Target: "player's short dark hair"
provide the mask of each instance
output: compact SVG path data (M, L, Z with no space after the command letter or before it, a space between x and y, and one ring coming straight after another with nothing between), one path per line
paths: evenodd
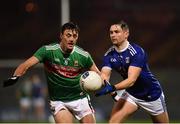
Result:
M124 30L129 30L129 27L127 23L123 20L122 20L116 24L121 26L120 27Z
M61 33L64 33L65 29L66 31L67 29L76 31L78 34L80 30L78 26L78 25L72 22L68 22L64 24L61 28Z

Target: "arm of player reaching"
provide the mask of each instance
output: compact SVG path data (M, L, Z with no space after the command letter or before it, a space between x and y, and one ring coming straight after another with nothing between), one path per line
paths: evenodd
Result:
M3 87L7 87L13 85L18 81L19 77L26 73L27 70L32 66L38 63L40 61L35 57L33 56L31 57L17 67L12 77L8 78L8 79L3 81Z
M122 90L127 88L133 86L139 75L141 71L141 68L133 66L130 66L128 70L128 78L122 81L117 83L114 85L112 85L106 81L104 88L100 90L100 91L96 93L96 96L99 96L104 95L110 93L111 93L112 97L114 95L110 92L114 92L116 90ZM107 71L108 73L107 69L103 69L101 72L103 75L104 77L104 75L108 76L107 73L108 75Z
M31 57L17 67L13 75L14 76L21 76L26 73L27 70L31 67L39 62L39 60L35 57L33 56Z

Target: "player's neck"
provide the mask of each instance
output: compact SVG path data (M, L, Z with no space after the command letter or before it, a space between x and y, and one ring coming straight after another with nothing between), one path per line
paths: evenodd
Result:
M127 40L123 42L119 45L116 45L116 50L120 52L122 52L126 50L128 48L129 42Z
M60 42L60 47L61 51L65 54L69 54L74 50L72 50L65 48Z

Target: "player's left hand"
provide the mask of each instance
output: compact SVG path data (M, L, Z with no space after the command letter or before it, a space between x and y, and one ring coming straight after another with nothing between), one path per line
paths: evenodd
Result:
M103 88L99 91L97 91L95 95L96 97L100 96L105 95L112 92L116 90L115 86L110 84L108 81L104 80L104 84L105 84Z

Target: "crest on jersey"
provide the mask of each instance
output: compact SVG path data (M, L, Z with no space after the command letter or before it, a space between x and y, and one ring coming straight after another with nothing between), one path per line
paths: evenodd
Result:
M126 63L130 63L130 57L126 57L125 60Z
M78 60L75 60L74 62L74 66L78 66Z
M64 61L65 66L66 65L68 65L68 60L66 58Z
M117 62L116 58L111 58L110 61L113 62Z

